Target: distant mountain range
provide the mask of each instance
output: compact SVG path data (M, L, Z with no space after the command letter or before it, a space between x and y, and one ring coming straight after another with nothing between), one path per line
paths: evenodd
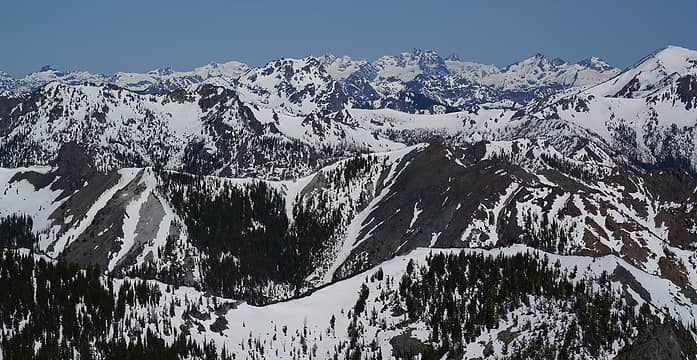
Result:
M143 94L157 94L207 83L236 88L241 84L249 89L260 85L254 83L258 77L267 77L290 63L298 64L294 69L282 69L288 74L303 71L328 74L335 81L341 84L351 103L358 108L381 108L385 107L412 112L439 112L461 110L468 106L475 104L500 102L515 106L558 90L592 85L616 75L619 71L595 56L572 65L560 59L550 59L540 54L502 68L471 62L461 61L455 56L443 58L435 52L415 49L395 56L384 56L372 62L331 55L298 59L280 59L259 68L253 68L239 62L213 63L188 71L175 71L169 68L158 69L145 73L118 73L111 75L99 75L81 71L63 72L47 66L22 78L15 78L0 72L0 91L7 91L19 94L30 92L52 81L73 85L88 83L101 84L108 83ZM328 82L330 78L326 77L320 81Z
M278 60L256 69L233 63L207 66L188 73L157 71L147 76L160 82L148 87L134 75L125 84L137 84L138 92L115 84L69 83L80 77L49 70L27 77L46 79L49 73L61 80L51 81L29 93L6 93L0 99L0 118L2 122L0 163L7 167L50 163L63 143L76 140L92 153L99 168L112 169L127 166L157 166L197 173L245 176L252 174L285 177L306 174L346 154L391 150L437 137L454 144L470 143L481 140L551 137L556 147L570 156L579 156L590 143L632 166L654 166L658 164L682 164L690 171L697 169L693 124L694 101L695 51L670 46L651 55L621 73L594 58L582 65L550 60L539 55L502 69L481 66L473 73L462 70L472 64L443 59L433 52L415 51L369 63L331 56ZM593 85L592 78L615 76ZM166 91L173 83L186 84ZM477 77L478 84L464 77Z

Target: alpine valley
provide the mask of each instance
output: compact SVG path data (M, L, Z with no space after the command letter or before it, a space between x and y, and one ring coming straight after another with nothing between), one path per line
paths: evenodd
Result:
M187 72L161 68L147 73L90 74L82 71L62 72L49 67L20 78L0 74L0 359L542 359L697 359L697 51L668 45L620 71L594 56L573 64L539 54L501 68L419 50L369 61L331 55L273 61L259 68L236 62L212 63Z

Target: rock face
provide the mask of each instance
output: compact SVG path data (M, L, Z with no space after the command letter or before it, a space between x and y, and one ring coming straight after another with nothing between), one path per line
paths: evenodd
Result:
M61 147L53 165L57 168L56 174L57 178L53 184L54 188L62 189L66 193L71 193L84 187L87 182L92 179L100 176L92 160L92 157L87 154L85 149L81 148L76 142L68 142Z
M697 347L693 339L689 333L672 321L651 326L641 333L638 339L632 344L621 350L616 358L621 360L630 359L660 359L664 360L691 359L697 357Z

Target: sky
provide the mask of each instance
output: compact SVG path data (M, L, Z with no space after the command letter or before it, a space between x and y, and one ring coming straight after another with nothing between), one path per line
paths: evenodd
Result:
M437 50L443 56L455 53L462 59L503 66L538 53L575 62L589 56L600 56L614 66L626 67L653 51L668 44L697 49L697 28L694 24L697 1L687 0L610 0L557 1L543 0L427 0L277 1L265 0L243 1L202 0L196 1L116 0L5 1L0 7L0 70L18 76L34 71L47 64L63 70L82 70L107 74L119 71L141 72L168 66L178 70L186 70L212 62L235 60L256 66L281 57L299 57L329 53L372 60L380 56L395 54L416 48Z

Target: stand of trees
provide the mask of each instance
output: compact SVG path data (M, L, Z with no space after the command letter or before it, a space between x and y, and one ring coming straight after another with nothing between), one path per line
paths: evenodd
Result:
M38 240L32 229L33 227L33 222L31 216L12 214L7 216L0 218L0 247L25 248L32 249Z
M573 238L574 228L562 226L555 218L548 220L547 214L541 214L533 213L529 210L523 214L524 226L523 232L520 237L525 245L551 253L563 254L568 254L573 243Z
M313 253L320 251L324 239L333 231L339 215L329 209L327 201L318 203L328 208L307 208L300 204L294 208L295 222L291 224L286 213L286 204L282 195L262 181L240 186L231 185L227 182L208 182L209 178L170 173L162 176L162 189L169 196L173 206L185 222L190 240L205 255L201 268L207 290L229 297L246 299L251 303L264 303L267 297L266 289L271 284L285 284L295 288L300 287L311 268L310 258Z
M500 320L511 321L511 312L524 306L531 307L538 306L530 302L533 298L543 299L550 307L542 311L556 311L573 314L575 320L565 328L562 341L549 344L550 331L561 324L548 324L535 330L532 343L514 343L507 351L510 359L545 358L569 359L570 354L586 354L596 358L612 350L613 345L617 340L621 345L637 329L646 329L648 323L655 321L648 307L644 305L638 314L634 311L635 302L622 296L620 292L612 289L608 276L604 273L595 281L580 279L573 281L577 274L563 270L559 264L550 264L547 258L529 254L501 255L495 257L463 252L449 255L437 254L429 257L425 266L418 267L412 262L408 263L407 271L399 283L399 299L406 307L406 314L411 322L424 321L431 330L430 338L438 355L461 353L465 345L472 342L486 330L498 328Z
M589 182L598 181L599 176L585 168L583 165L574 163L557 155L557 154L550 155L546 153L542 153L540 158L551 167L556 169L563 173L584 181Z
M189 238L203 256L201 267L206 290L227 297L244 299L253 304L262 304L269 301L271 289L277 288L297 291L305 285L305 279L315 268L332 244L331 240L346 224L343 207L330 192L321 190L297 199L292 209L293 221L288 218L285 198L280 192L262 181L240 184L208 177L169 172L160 172L160 191L168 197L175 211L184 219ZM371 157L354 157L336 169L326 172L324 179L328 188L347 188L359 177L370 171L376 160ZM367 196L360 196L358 207L368 202ZM161 280L169 282L173 280L159 276Z
M226 353L219 354L213 344L200 345L186 338L182 331L170 345L149 329L143 330L146 319L126 310L136 305L158 304L161 294L159 288L144 281L136 280L124 280L118 290L114 291L112 279L105 279L97 268L81 269L64 261L50 262L41 259L37 260L33 255L10 249L0 249L0 297L0 350L4 359L174 359L186 357L200 359L230 359Z

